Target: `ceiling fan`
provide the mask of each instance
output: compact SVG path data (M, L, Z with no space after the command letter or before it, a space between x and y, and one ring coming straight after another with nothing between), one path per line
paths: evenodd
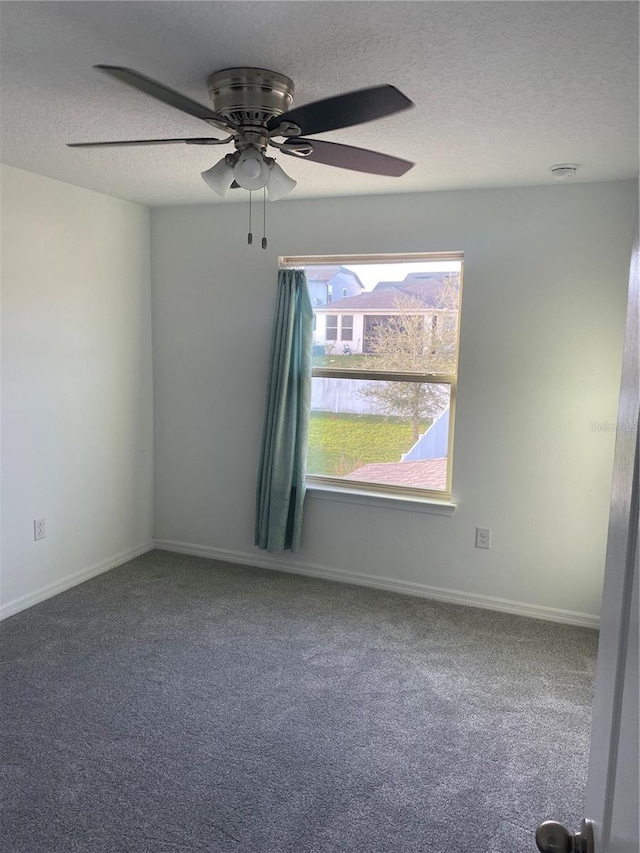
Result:
M144 93L197 118L227 134L224 138L153 139L79 143L70 143L69 147L104 147L175 144L200 145L221 145L233 143L235 148L211 168L201 174L208 186L223 198L230 188L242 187L250 191L265 188L270 200L277 200L291 191L297 184L266 151L270 145L284 154L336 167L378 175L399 177L415 165L408 161L371 150L309 138L314 135L388 116L413 106L407 97L392 85L382 85L350 92L291 109L294 93L294 82L284 74L257 68L232 68L219 71L210 76L207 84L214 110L130 68L96 64L97 69Z

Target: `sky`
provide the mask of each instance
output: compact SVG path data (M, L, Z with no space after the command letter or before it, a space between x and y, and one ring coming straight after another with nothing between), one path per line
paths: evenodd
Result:
M436 271L452 272L460 270L460 261L448 261L428 262L422 261L420 262L409 262L396 264L392 263L382 264L344 264L345 268L355 272L365 286L365 291L371 291L379 281L402 281L409 272L430 271Z

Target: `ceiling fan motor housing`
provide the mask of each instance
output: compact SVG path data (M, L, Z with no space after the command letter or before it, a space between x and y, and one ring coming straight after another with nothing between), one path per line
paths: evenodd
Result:
M242 126L265 126L268 120L289 110L293 101L294 85L291 79L279 73L263 69L242 67L221 70L211 75L208 81L208 90L216 112Z

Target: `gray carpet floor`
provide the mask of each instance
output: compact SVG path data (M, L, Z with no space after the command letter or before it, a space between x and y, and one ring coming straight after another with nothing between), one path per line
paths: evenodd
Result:
M534 831L540 821L552 817L577 830L582 816L597 635L595 631L191 557L152 552L8 619L0 627L3 661L2 850L13 853L210 853L518 853L535 850Z

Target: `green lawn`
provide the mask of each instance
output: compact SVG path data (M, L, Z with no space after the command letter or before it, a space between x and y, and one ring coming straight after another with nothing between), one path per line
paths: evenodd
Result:
M307 473L328 476L342 476L366 464L374 462L399 462L403 453L407 452L414 443L411 425L399 418L366 415L338 414L326 412L312 412L310 419L309 450L307 460ZM425 431L432 421L426 420L421 427L421 432Z

